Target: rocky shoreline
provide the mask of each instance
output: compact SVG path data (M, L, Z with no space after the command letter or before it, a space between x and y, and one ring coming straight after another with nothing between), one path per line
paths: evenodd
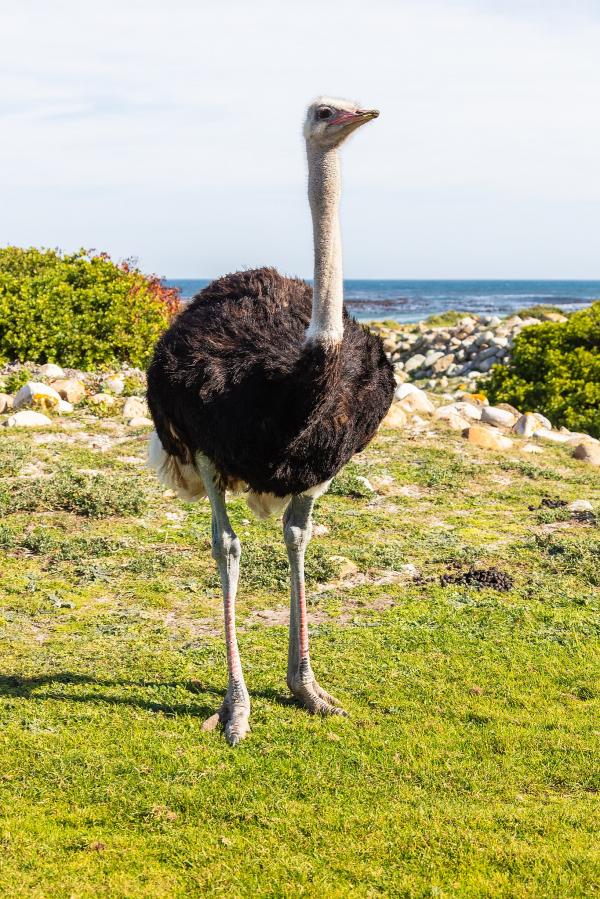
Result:
M373 323L372 327L382 337L387 354L394 366L397 382L423 381L429 389L444 388L462 381L473 384L484 378L495 364L507 364L515 338L524 327L540 324L544 321L563 322L567 320L562 314L550 311L543 313L538 317L514 315L504 319L489 315L456 315L456 323L434 326L427 319L414 325L391 327L386 323Z

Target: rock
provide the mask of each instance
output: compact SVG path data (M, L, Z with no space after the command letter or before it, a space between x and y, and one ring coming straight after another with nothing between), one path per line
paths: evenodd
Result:
M64 378L65 375L63 369L59 366L53 363L48 363L41 366L39 370L39 374L44 377L55 379L60 378Z
M323 524L317 524L313 526L313 536L318 537L326 536L329 532L329 528Z
M405 364L405 372L410 373L419 369L422 367L425 361L425 355L417 353L408 359Z
M148 417L148 408L145 400L132 396L127 398L123 410L123 417L127 420L139 417Z
M600 445L591 443L580 443L573 451L573 457L575 458L596 466L600 466Z
M570 439L570 435L550 430L546 428L538 428L533 432L533 436L536 438L559 444L567 443Z
M559 313L553 312L544 312L541 316L542 321L561 322L567 322L567 317Z
M103 389L107 390L116 395L121 395L124 390L124 381L117 376L112 376L107 378L103 382Z
M483 406L481 414L481 421L484 423L490 424L496 427L511 427L515 424L516 418L513 413L495 406Z
M520 411L512 405L507 403L497 403L496 408L502 409L507 411L514 415L517 420L521 415Z
M539 427L539 422L535 415L528 413L524 413L517 421L514 425L513 428L514 433L524 437L531 437Z
M404 399L407 395L411 393L417 392L421 389L410 383L406 383L398 387L395 392L394 399L398 401Z
M583 499L579 499L572 502L567 506L568 510L574 512L593 512L593 507L592 503L588 500Z
M60 400L59 394L51 387L40 382L35 382L31 381L24 385L16 394L13 400L13 408L16 410L24 406L32 405L36 403L41 404L46 404L50 407L56 408Z
M402 409L398 403L393 403L388 412L381 425L383 428L396 429L400 429L406 426L408 419L407 413Z
M538 412L535 412L534 415L543 427L549 430L553 429L550 421L542 414Z
M527 453L536 454L543 453L543 449L539 446L534 444L529 443L522 446L522 451Z
M4 423L7 427L37 427L51 425L52 423L51 419L42 413L31 410L25 410L16 413L8 418Z
M434 372L438 374L445 372L454 362L455 356L452 352L442 356L434 363L432 367Z
M133 428L144 427L153 427L154 425L153 421L149 418L145 416L135 416L128 421L128 426Z
M114 406L116 402L116 399L113 395L100 392L90 396L89 401L92 405L104 405L108 407Z
M417 388L405 396L398 404L404 411L412 413L425 413L430 414L434 412L435 408L425 392Z
M470 426L470 421L454 411L443 419L450 429L463 431Z
M77 404L85 398L86 392L84 383L80 380L72 378L67 379L62 379L52 382L52 388L58 392L63 399L72 404Z
M0 393L0 413L3 413L13 408L13 397L7 394Z
M61 398L58 402L57 409L58 414L67 414L72 413L74 408L71 403Z
M424 363L424 368L431 368L438 359L442 358L444 354L440 351L434 350L429 350L425 356Z
M469 442L477 446L488 449L499 450L504 450L513 446L513 441L496 430L479 424L473 424L463 434Z
M375 492L374 488L370 481L365 476L359 475L355 478L364 488L370 492Z
M464 397L462 401L455 403L456 408L459 413L464 416L475 421L479 421L481 418L483 406L481 405L477 405Z

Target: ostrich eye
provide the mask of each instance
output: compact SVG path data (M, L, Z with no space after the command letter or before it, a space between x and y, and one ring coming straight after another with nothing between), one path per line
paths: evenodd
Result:
M317 119L321 120L325 120L331 118L333 114L333 110L328 107L323 107L317 110Z

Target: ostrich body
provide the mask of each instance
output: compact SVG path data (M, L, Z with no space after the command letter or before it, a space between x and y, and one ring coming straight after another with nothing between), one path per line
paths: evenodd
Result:
M315 258L314 289L301 280L284 277L270 268L239 272L216 280L198 294L159 340L148 373L148 400L156 430L150 441L150 463L160 479L189 501L207 495L212 505L212 548L222 581L229 681L227 693L220 710L207 724L223 723L228 741L235 745L249 730L250 701L243 677L235 630L235 605L241 549L226 512L225 490L246 490L249 506L260 516L284 510L284 534L291 570L290 631L287 682L291 691L310 712L345 715L338 702L319 686L312 671L309 654L304 585L304 555L312 532L311 515L315 498L326 491L333 476L370 441L392 402L394 377L380 340L358 324L344 309L339 218L340 177L338 147L352 131L378 114L344 101L321 98L309 107L304 128L309 166L309 197L313 221Z

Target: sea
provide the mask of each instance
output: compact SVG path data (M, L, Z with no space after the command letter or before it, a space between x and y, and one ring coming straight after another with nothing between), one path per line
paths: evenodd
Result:
M400 322L414 322L451 309L473 313L504 316L535 304L551 304L568 313L581 308L600 298L600 281L566 280L351 280L344 280L345 303L350 312L360 320L390 319ZM183 301L188 300L209 283L209 279L166 279L163 283L180 289Z

